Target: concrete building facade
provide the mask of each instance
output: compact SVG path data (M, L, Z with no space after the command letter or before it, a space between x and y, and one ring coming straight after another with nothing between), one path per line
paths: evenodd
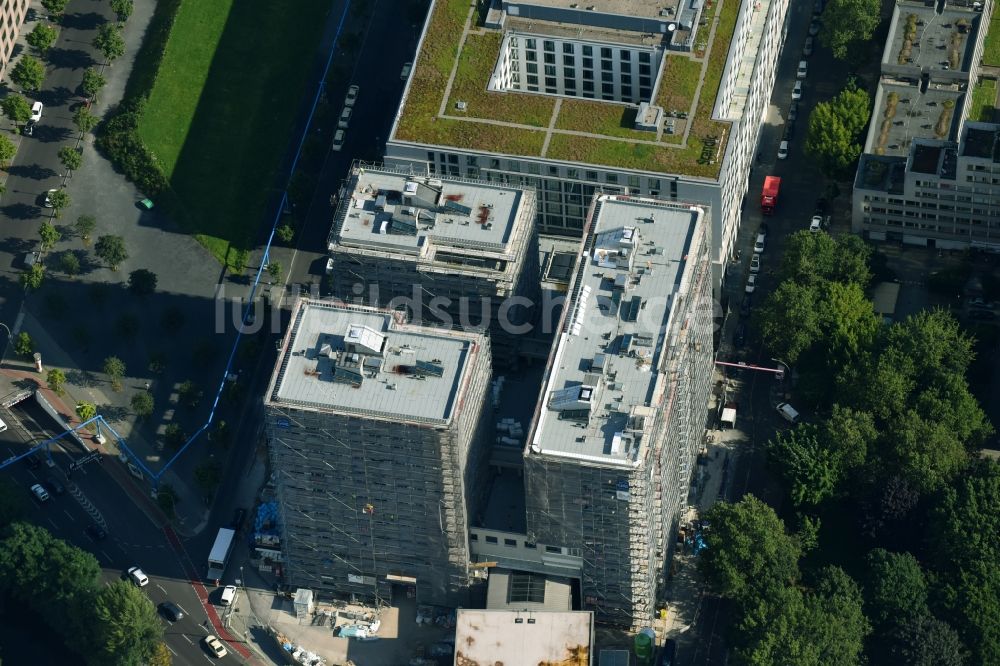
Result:
M265 425L282 526L281 545L285 576L292 584L325 594L356 595L369 600L389 600L393 583L414 587L420 603L466 605L470 579L467 517L478 509L492 430L492 406L487 396L490 378L489 341L482 334L404 325L400 313L303 299L296 303L265 398Z
M932 6L903 0L895 6L882 61L882 75L875 99L873 117L854 183L852 229L870 239L947 249L980 249L1000 252L1000 150L997 124L972 118L972 90L978 81L983 47L994 3L942 3Z
M722 282L736 235L761 126L774 82L776 65L785 36L788 0L724 0L708 8L699 3L606 0L575 9L547 0L496 3L481 25L466 0L434 0L420 40L417 58L386 147L386 162L419 174L463 176L537 190L539 232L581 236L589 202L596 193L635 195L704 204L712 210L714 282ZM452 39L458 55L445 66L427 51ZM689 99L679 92L677 77L701 77L700 93ZM714 31L698 31L718 15ZM646 70L652 86L643 85ZM527 68L537 64L537 75Z
M0 4L0 77L6 76L9 62L26 16L30 0L3 0Z
M345 181L328 242L330 276L333 295L344 302L403 310L412 323L468 330L489 329L494 360L499 363L509 362L517 352L518 334L530 320L540 297L538 274L538 245L534 222L536 207L534 191L460 178L415 176L377 165L355 163Z

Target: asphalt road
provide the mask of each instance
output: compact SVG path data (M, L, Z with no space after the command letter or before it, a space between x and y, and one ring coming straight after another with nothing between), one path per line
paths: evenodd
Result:
M227 663L239 663L235 656L219 661L209 657L200 641L208 633L206 613L185 575L182 566L162 533L136 505L122 487L109 475L107 466L119 464L113 459L103 463L93 462L67 475L70 463L84 454L74 442L53 446L52 465L44 464L33 470L23 461L7 470L7 479L24 490L26 512L29 520L48 529L53 535L93 554L102 566L102 577L106 583L122 577L131 566L140 566L150 578L150 584L143 589L155 604L170 600L184 609L185 617L173 623L162 617L167 645L175 656L174 664ZM53 436L55 430L49 417L31 400L14 407L13 414L31 438L27 440L15 423L0 435L0 448L5 454L20 455L32 444ZM44 483L54 477L67 491L61 495L50 492L50 500L38 502L28 489L35 483ZM85 531L92 523L105 527L107 537L97 542Z

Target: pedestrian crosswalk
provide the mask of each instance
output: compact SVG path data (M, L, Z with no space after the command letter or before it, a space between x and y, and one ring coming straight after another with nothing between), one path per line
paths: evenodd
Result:
M68 485L68 491L94 521L98 525L107 532L108 527L106 521L101 513L83 493L75 483L70 482Z

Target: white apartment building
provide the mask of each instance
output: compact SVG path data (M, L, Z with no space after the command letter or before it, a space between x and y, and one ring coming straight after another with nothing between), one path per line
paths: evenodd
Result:
M906 1L897 2L882 60L882 76L876 96L872 121L854 183L852 229L872 240L950 249L980 249L1000 252L1000 125L972 117L972 90L978 80L983 46L993 7L992 0L982 3L948 3L932 6Z
M740 220L740 213L785 34L788 0L723 0L709 4L696 0L592 0L580 4L550 0L495 0L483 20L467 0L434 0L420 39L417 57L386 147L386 163L423 175L447 175L481 179L537 190L539 232L580 236L594 193L623 194L705 204L712 210L714 284L721 284ZM457 56L441 57L450 47Z

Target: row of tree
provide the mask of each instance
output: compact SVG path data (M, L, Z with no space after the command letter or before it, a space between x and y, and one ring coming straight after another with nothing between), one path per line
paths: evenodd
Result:
M714 589L734 601L739 619L733 629L733 641L742 660L752 664L898 664L921 665L1000 664L1000 501L1000 465L979 460L979 448L993 431L964 378L973 357L973 341L947 311L925 311L890 326L879 320L865 294L870 282L870 248L854 235L838 238L805 232L791 236L779 272L780 283L757 314L757 325L770 352L795 367L797 404L811 408L817 418L776 435L768 445L769 462L782 481L791 505L787 518L798 528L791 534L775 511L751 497L735 505L718 505L708 516L711 526L701 564Z
M76 652L90 664L131 666L141 664L168 666L171 662L170 654L163 642L163 628L153 604L145 594L131 583L121 580L105 586L100 579L100 567L94 556L54 537L46 529L16 521L7 527L0 545L0 593L7 604L20 604L36 613Z

